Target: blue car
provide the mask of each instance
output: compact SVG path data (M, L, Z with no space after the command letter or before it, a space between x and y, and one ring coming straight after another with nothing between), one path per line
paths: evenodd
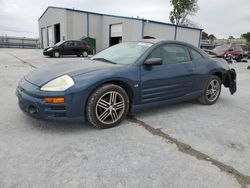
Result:
M222 59L218 59L212 58L198 48L184 42L170 41L145 40L134 42L126 42L113 46L102 51L91 58L81 61L67 63L63 63L35 70L22 78L17 88L16 94L17 94L20 108L29 115L36 118L44 120L61 121L82 121L86 120L92 125L98 128L110 128L118 125L126 116L130 112L134 112L145 108L195 99L206 105L214 104L219 98L222 84L230 90L231 94L236 93L236 74L234 69L230 69L228 64Z

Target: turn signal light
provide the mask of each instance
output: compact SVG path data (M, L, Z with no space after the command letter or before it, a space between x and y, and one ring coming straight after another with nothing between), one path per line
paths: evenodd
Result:
M44 101L48 103L59 104L65 103L65 98L63 97L59 97L55 98L47 98L43 99L46 100Z

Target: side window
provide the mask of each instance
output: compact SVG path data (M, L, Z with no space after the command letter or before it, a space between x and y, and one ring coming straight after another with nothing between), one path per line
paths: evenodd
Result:
M76 47L80 45L81 44L77 41L74 41L74 46Z
M190 57L188 50L185 46L180 45L176 44L169 44L159 47L152 52L149 57L150 58L160 58L163 60L163 64L175 63L186 62L184 61L189 61L191 60Z
M70 41L66 42L62 45L64 45L64 47L70 47L74 46L74 41Z
M86 46L88 44L84 41L82 41L81 44L82 46Z
M68 42L66 42L62 44L63 47L67 47L68 46Z
M203 56L198 52L196 50L190 49L192 56L193 59L196 60L203 58Z
M74 41L70 41L68 45L70 46L68 47L74 47L75 46L75 42Z

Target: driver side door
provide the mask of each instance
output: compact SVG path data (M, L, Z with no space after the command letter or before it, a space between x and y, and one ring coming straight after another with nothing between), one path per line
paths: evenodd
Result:
M64 43L62 47L62 51L61 54L64 55L73 55L74 53L74 41L68 41Z
M160 65L151 65L153 66L145 65L141 65L141 103L147 103L164 101L173 99L181 97L192 92L192 89L194 85L194 76L195 68L190 56L188 49L186 46L178 44L166 44L161 46L154 49L147 59L152 58L161 58L164 64Z

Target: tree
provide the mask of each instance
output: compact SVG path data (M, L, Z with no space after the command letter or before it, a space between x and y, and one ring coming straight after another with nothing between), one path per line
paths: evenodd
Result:
M209 38L209 37L208 33L204 32L202 32L202 40L208 40Z
M228 40L229 38L229 40L236 39L232 36L229 36Z
M250 32L248 32L241 35L241 37L245 39L249 44L250 42Z
M241 37L245 39L247 41L246 44L247 49L250 50L250 32L248 32L241 35Z
M170 21L174 24L187 24L192 23L190 19L186 18L189 16L193 16L199 9L197 2L199 0L170 0L171 5L173 6L173 10L170 13L170 17L169 15Z
M214 41L217 39L213 34L210 34L208 37L209 40L213 42Z
M215 39L216 41L216 37L212 34L209 34L203 31L202 34L202 40L210 40L212 43Z

